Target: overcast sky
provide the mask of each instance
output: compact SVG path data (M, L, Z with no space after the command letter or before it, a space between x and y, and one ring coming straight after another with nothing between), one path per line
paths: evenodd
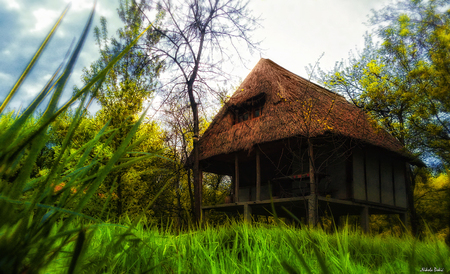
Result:
M289 70L303 77L308 77L304 68L310 64L314 64L324 52L324 55L320 61L320 67L325 70L331 69L337 61L347 58L349 50L363 47L363 34L371 29L364 24L371 9L379 9L390 0L252 0L248 6L255 14L262 17L262 28L253 33L255 40L263 40L261 47L267 51L248 56L249 62L245 64L238 63L233 72L244 79L261 57L268 58ZM9 91L59 16L70 1L66 0L0 0L0 101L3 101ZM63 59L73 39L79 37L93 4L93 0L78 0L73 2L68 13L46 51L9 106L16 109L22 104L24 108L44 85ZM80 77L82 68L90 65L99 55L91 31L73 73L71 80L67 86L65 101L71 93L74 84L80 85ZM119 0L98 0L94 25L99 25L99 17L104 16L108 19L110 35L121 25L116 10Z

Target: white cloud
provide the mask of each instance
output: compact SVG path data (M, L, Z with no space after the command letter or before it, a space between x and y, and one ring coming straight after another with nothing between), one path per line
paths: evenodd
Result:
M11 10L20 10L20 4L15 0L10 0L6 1L0 1L0 3L2 2L7 4L7 8Z
M5 49L2 51L2 55L6 55L7 56L11 55L11 51L7 49Z
M36 22L34 26L34 29L31 30L31 32L39 32L43 30L47 30L55 23L57 18L58 18L59 14L57 11L43 8L41 8L33 12L33 14L36 18Z
M12 75L10 74L5 73L1 72L0 73L0 80L2 83L2 85L9 85L7 84L12 83Z
M73 11L83 11L87 9L89 10L90 9L93 7L94 1L92 0L76 0L78 1L65 0L66 3L71 3L71 8L69 8Z

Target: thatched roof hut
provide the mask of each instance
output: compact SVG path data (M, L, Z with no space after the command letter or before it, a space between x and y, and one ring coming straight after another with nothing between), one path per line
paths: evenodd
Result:
M244 150L251 150L254 145L282 139L294 136L313 137L329 134L344 136L386 149L404 156L407 155L400 142L369 120L363 110L350 103L343 97L309 81L285 69L268 59L262 58L253 69L233 95L215 117L209 127L200 139L200 161L214 156ZM251 108L251 106L261 106L259 118L238 121L239 110Z
M250 214L267 215L273 204L279 214L282 207L286 207L298 217L305 217L311 225L316 225L320 209L331 209L333 216L356 215L361 213L361 225L366 232L370 214L399 214L404 221L409 201L406 192L409 181L409 164L414 162L412 157L395 138L382 129L361 109L350 103L343 97L286 70L268 59L261 59L240 86L215 117L199 141L200 170L208 172L233 176L230 195L224 204L203 206L203 210L212 209L227 212L237 211L243 213L246 220L250 220Z

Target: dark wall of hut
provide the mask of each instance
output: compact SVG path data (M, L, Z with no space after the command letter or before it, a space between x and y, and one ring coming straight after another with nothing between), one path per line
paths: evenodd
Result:
M353 179L353 199L358 200L406 208L407 206L406 190L405 186L406 182L406 162L402 159L377 148L369 147L363 148L354 148L352 153Z

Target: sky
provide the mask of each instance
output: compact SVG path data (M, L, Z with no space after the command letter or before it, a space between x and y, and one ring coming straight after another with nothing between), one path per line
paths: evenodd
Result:
M265 51L246 55L247 63L235 62L232 72L243 80L261 57L270 59L285 68L301 76L308 78L305 68L310 64L314 65L323 53L319 66L325 71L333 69L335 63L347 58L350 50L364 47L364 33L371 30L365 23L372 9L379 9L391 2L387 0L251 0L248 6L255 16L261 16L261 28L252 33L255 41L262 41L261 46ZM0 0L0 102L2 102L24 69L51 28L71 0ZM62 61L73 40L79 38L93 5L94 0L77 0L72 3L67 15L39 61L9 105L10 109L17 109L21 106L26 107L45 84ZM83 68L88 66L100 56L94 41L92 28L69 82L62 100L67 101L73 90L74 85L82 86L80 80ZM113 34L121 25L117 13L118 0L98 0L93 26L98 25L100 16L107 17L109 33Z

